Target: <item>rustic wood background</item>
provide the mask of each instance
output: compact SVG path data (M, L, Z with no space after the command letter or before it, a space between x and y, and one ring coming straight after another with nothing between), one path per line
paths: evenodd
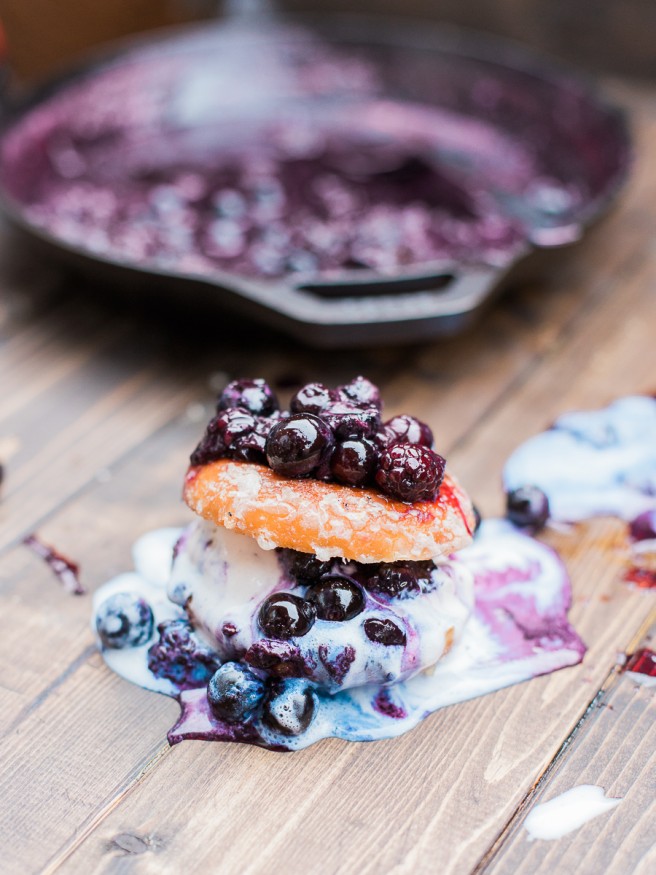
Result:
M351 353L312 352L275 337L234 335L229 318L201 331L202 315L166 323L154 311L137 314L96 300L95 290L39 262L4 228L0 229L0 454L6 469L0 504L0 835L3 873L97 873L411 873L650 873L656 869L654 769L656 758L655 691L637 687L617 670L622 654L649 640L656 593L630 590L621 580L627 552L622 525L604 519L544 537L561 551L575 582L572 620L590 648L582 665L435 714L414 731L396 740L363 745L328 740L298 754L282 755L244 746L188 742L169 749L164 735L178 713L175 702L133 687L106 670L89 631L90 596L67 596L47 567L20 542L32 531L80 563L82 580L90 590L130 565L130 546L137 535L156 526L181 524L190 517L178 497L188 454L201 431L217 381L240 374L263 375L275 383L295 377L336 383L362 371L381 384L389 411L418 411L432 426L442 449L486 515L501 511L500 470L510 450L568 408L601 406L621 394L656 390L656 250L654 243L656 108L653 88L611 83L607 87L631 112L637 145L634 175L613 215L572 252L555 255L549 280L502 298L482 324L464 337L414 347ZM528 843L521 821L534 804L578 783L598 783L623 800L617 808L558 841Z

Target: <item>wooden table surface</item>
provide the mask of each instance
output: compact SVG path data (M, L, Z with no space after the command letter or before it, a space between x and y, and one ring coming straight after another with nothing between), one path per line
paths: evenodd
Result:
M246 746L188 742L169 748L165 734L177 715L177 703L130 685L105 669L90 632L91 596L70 596L21 540L32 531L80 563L82 581L90 591L131 564L130 545L141 532L190 519L179 497L187 456L203 427L218 382L237 375L261 375L277 383L299 378L336 383L362 372L381 385L389 412L413 411L429 422L453 466L486 516L502 512L501 468L511 449L568 409L598 407L621 395L656 390L656 92L616 81L608 87L631 110L638 155L632 179L611 217L572 252L555 256L549 282L506 296L468 336L407 349L316 353L273 339L235 337L229 324L194 341L193 323L167 329L161 322L94 302L93 291L39 263L4 230L0 235L0 454L6 469L0 504L0 726L0 832L2 873L339 873L631 873L656 872L656 695L619 672L622 655L650 638L656 593L632 590L621 581L626 547L622 526L615 520L599 520L544 537L562 553L573 579L574 601L570 617L590 649L581 665L439 712L399 739L368 744L329 740L288 756ZM558 841L529 843L521 822L534 805L580 783L598 784L622 801L618 807Z

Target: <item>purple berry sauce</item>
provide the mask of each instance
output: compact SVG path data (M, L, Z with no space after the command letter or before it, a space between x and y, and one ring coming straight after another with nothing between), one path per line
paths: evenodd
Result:
M74 595L84 595L86 591L79 578L79 565L59 552L53 547L46 544L34 533L24 538L23 543L45 562L67 592Z

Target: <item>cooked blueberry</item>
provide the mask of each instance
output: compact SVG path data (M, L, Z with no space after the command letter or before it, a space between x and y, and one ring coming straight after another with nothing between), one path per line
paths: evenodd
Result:
M382 407L382 403L379 389L367 379L359 375L349 383L340 388L339 393L345 400L350 401L361 407L365 408L376 407L379 411Z
M290 549L282 551L283 560L291 576L301 585L306 585L317 580L330 571L334 563L331 561L321 561L313 554L304 553Z
M376 407L360 408L354 402L338 401L333 403L321 413L322 418L330 427L338 439L343 440L351 438L372 437L377 433L380 427L380 413Z
M217 405L218 411L230 408L241 408L257 416L268 416L279 408L279 402L274 392L263 379L241 379L230 382L220 394Z
M423 562L409 563L398 562L381 564L374 575L368 580L367 585L369 589L382 593L394 598L401 598L413 597L420 594L423 588L427 588L433 566L432 562Z
M191 457L191 464L196 465L204 464L232 454L239 440L253 433L256 425L256 419L245 410L238 408L230 408L222 411L209 422L204 436Z
M382 433L385 446L391 446L396 443L407 443L425 446L430 448L433 444L433 433L428 425L415 417L403 414L395 417L383 423Z
M290 403L290 408L293 413L311 413L319 416L333 401L336 393L317 381L306 385L301 388L292 399Z
M651 509L642 513L631 522L629 526L630 537L635 541L656 539L656 509Z
M314 624L316 616L316 610L313 604L299 597L289 593L277 593L267 598L261 606L258 617L260 628L268 637L286 640L295 637L299 637L307 634Z
M364 626L364 630L367 637L374 642L389 646L405 645L406 641L406 633L393 622L387 619L372 618L365 621Z
M539 530L544 526L549 516L549 506L548 497L539 487L532 485L526 485L507 493L506 502L506 515L513 524L519 527Z
M208 703L213 714L218 718L230 723L234 723L248 718L260 705L264 697L266 688L264 683L246 667L236 662L227 662L216 671L209 682L207 692Z
M476 505L472 505L473 512L474 516L474 529L473 534L477 533L481 525L482 521L482 517L480 512Z
M220 665L220 660L217 654L198 639L190 623L185 619L175 619L158 624L159 641L153 644L148 651L148 668L157 677L166 678L176 684L181 689L192 689L205 686Z
M273 684L270 693L265 702L263 712L263 722L272 729L287 736L297 736L308 729L316 709L315 696L303 681L293 680L285 680Z
M244 655L244 661L254 668L264 671L267 675L280 678L297 677L304 677L311 674L313 667L302 655L299 648L287 641L272 639L260 639L252 644Z
M349 578L338 574L334 574L326 576L306 590L306 599L312 602L316 608L317 617L322 620L338 622L349 620L363 611L365 603L365 596L360 586Z
M266 464L266 439L275 422L272 418L258 417L255 421L254 427L252 431L241 435L236 438L231 448L230 455L233 459L262 464Z
M368 438L351 438L337 445L332 455L330 465L331 473L337 481L346 485L355 486L362 485L371 479L377 460L377 453L374 444Z
M446 463L443 457L426 447L410 444L396 444L382 452L375 476L376 483L383 492L391 497L407 502L413 502L436 499L443 478Z
M143 598L128 592L114 594L101 603L96 614L96 628L99 636L104 646L113 649L138 646L146 643L151 637L153 632L154 620L151 608Z
M301 477L311 474L331 452L333 447L333 437L329 427L315 415L306 413L292 415L289 419L278 422L271 430L266 441L266 454L270 467L276 472L289 477Z

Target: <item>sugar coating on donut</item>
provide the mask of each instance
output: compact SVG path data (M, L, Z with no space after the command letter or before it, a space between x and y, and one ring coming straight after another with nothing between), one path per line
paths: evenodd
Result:
M222 459L189 470L184 487L184 498L190 508L202 517L218 525L253 537L263 549L284 547L315 554L320 560L338 557L365 563L427 560L451 554L469 544L474 526L474 515L470 500L454 478L446 474L437 499L408 504L390 498L372 489L355 488L313 480L290 480L261 465Z

